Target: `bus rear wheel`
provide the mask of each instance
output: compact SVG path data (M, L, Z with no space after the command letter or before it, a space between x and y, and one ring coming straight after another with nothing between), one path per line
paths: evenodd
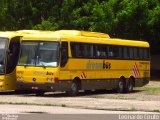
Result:
M128 93L129 93L133 91L134 84L134 80L131 78L130 78L127 84L125 91Z
M117 92L120 93L124 93L125 87L125 80L121 78L120 78L118 83Z
M79 90L79 85L77 81L73 81L71 85L71 87L70 91L67 91L67 94L70 96L76 96L78 94Z

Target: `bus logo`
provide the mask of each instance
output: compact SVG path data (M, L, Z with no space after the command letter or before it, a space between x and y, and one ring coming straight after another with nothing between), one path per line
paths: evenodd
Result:
M139 77L140 75L140 74L137 64L135 63L133 67L133 72L135 77Z

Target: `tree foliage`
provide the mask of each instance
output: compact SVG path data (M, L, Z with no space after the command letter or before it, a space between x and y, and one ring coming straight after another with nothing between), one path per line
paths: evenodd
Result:
M160 0L151 0L153 1L147 0L0 0L0 30L7 30L30 29L54 30L63 29L73 29L93 31L108 33L110 36L115 37L130 39L147 40L151 45L152 49L152 53L159 53L160 35Z

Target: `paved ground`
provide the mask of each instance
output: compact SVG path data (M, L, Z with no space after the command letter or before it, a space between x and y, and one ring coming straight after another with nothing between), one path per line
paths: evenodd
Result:
M5 105L0 105L0 119L5 120L45 120L43 119L50 120L126 120L127 118L130 119L137 119L139 118L141 120L150 120L150 118L154 118L154 120L159 120L160 118L160 114L158 114L154 112L150 112L134 111L117 111L99 110L91 110L87 109L71 108L63 107L49 106L45 106L27 105L12 105L9 104Z
M52 106L46 106L28 105L15 105L8 104L4 105L0 105L0 120L45 120L43 119L50 120L125 120L132 119L149 120L154 118L154 120L158 120L160 119L160 115L159 113L151 112L133 111L118 111L100 110L94 110L75 108L60 107Z
M155 114L154 112L150 112L134 111L116 111L100 110L93 110L78 108L69 108L65 107L51 106L45 106L29 105L14 105L6 104L4 105L0 105L0 114Z
M114 91L93 92L90 94L81 93L79 96L75 97L69 97L65 95L67 94L61 93L47 93L45 96L41 97L36 96L32 94L20 94L16 95L11 93L1 93L0 96L0 103L3 104L16 104L31 105L50 106L54 106L75 108L90 109L98 110L102 110L121 111L119 110L126 111L135 111L154 112L160 112L160 95L159 93L151 94L147 92L142 90L138 91L134 91L134 93L126 94L119 94L112 92ZM150 82L149 86L159 87L160 86L160 82Z
M160 109L160 101L148 101L130 100L112 99L97 98L93 98L75 97L66 97L60 98L48 97L44 97L26 96L15 96L9 95L11 96L1 96L0 103L15 104L28 104L35 105L54 106L60 106L67 107L82 108L93 109L112 110L124 110L133 111L137 110L144 111L159 111Z

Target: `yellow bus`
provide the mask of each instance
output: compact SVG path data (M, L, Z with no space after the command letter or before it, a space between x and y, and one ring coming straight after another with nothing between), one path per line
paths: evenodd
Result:
M18 62L20 47L20 43L21 37L25 34L34 33L38 33L41 31L33 30L20 30L18 31L1 31L0 34L0 91L15 90L16 88L16 73L15 69Z
M54 34L47 33L45 34L31 34L23 36L21 46L21 51L19 61L17 67L17 88L21 90L29 90L33 91L38 95L42 95L46 92L51 91L65 91L73 96L78 94L79 90L88 90L111 89L116 89L119 93L128 92L132 92L133 87L140 87L145 85L149 82L150 74L150 62L149 45L147 42L130 40L124 40L115 38L111 38L106 34L94 32L81 31L73 30L62 30L60 31L55 31Z
M7 31L5 32L0 32L0 91L9 90L15 90L16 84L16 74L15 69L18 62L18 59L20 47L20 39L22 35L19 33L11 31Z

